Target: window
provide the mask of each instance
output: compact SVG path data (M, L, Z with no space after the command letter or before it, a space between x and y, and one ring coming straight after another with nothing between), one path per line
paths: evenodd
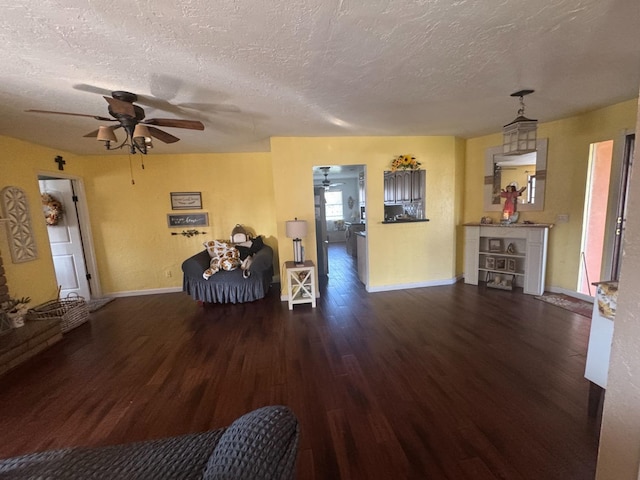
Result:
M535 202L535 196L536 180L536 176L534 175L528 175L527 184L527 203L532 204L536 203Z
M340 190L338 191L329 191L325 192L325 207L326 217L327 221L332 220L343 220L343 204L342 202L343 198L342 191Z

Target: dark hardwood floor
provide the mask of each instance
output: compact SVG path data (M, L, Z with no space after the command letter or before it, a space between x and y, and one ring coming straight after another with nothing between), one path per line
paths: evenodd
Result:
M332 245L329 282L322 286L318 306L300 305L289 311L286 302L280 302L278 284L266 299L251 304L199 306L183 293L119 298L92 314L91 321L66 334L64 340L0 378L0 458L46 449L80 445L104 445L194 432L227 425L245 412L266 404L286 404L294 410L302 425L297 477L301 479L440 479L577 480L594 479L599 420L587 416L588 384L583 375L590 319L521 294L462 284L369 294L357 280L354 259L344 254L344 244Z

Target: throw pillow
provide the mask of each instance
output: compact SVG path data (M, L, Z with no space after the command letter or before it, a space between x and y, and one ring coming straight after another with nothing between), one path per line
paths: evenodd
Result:
M242 261L243 261L248 257L250 256L250 247L248 246L236 245L236 249L238 250L241 262Z
M249 251L249 254L252 255L256 253L261 249L263 248L264 244L262 236L259 236L254 239L253 238L252 244Z

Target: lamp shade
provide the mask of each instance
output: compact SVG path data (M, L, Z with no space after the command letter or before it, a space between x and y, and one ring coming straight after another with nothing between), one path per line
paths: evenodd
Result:
M98 130L97 137L96 137L98 141L110 141L117 142L117 139L113 130L113 127L107 126L100 126Z
M286 222L286 236L289 238L302 238L306 237L307 233L307 222L303 220L297 220L297 217L295 220Z
M135 139L140 138L144 138L145 143L147 143L151 141L151 135L149 130L147 126L138 123L135 127L133 135L134 140Z

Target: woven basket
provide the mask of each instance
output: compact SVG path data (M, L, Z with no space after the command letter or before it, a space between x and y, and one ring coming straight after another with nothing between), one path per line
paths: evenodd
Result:
M63 333L68 331L87 321L89 317L89 311L88 306L84 298L75 294L70 294L64 299L59 299L46 302L28 310L27 315L27 320L61 319L61 330Z

